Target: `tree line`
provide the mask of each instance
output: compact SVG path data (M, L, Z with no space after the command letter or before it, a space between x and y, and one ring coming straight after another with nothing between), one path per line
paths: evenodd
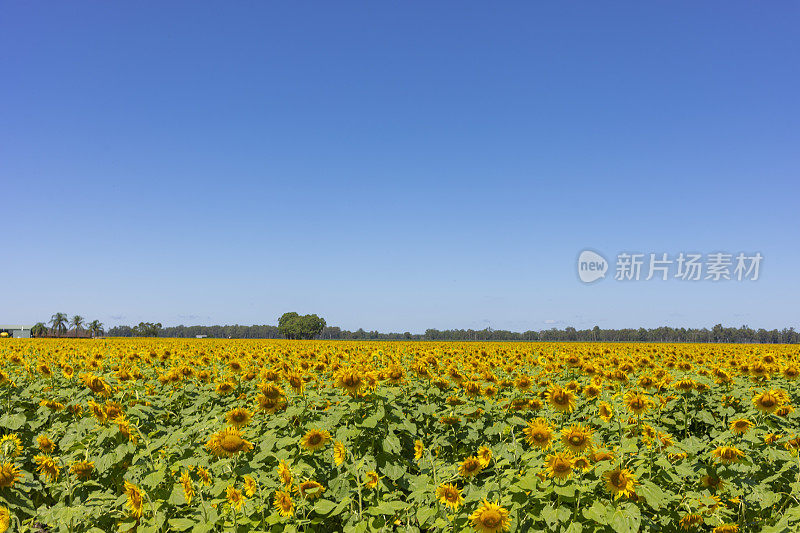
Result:
M102 336L105 332L102 323L98 320L94 320L86 324L85 318L80 315L74 315L70 319L66 313L59 312L52 315L49 321L50 327L44 322L37 322L31 329L31 335L35 337L95 337Z
M324 325L324 320L314 315L305 315L315 317L319 320L308 330L299 331L288 328L292 320L284 320L284 327L268 325L232 325L159 327L148 331L149 335L142 335L141 328L126 326L111 327L107 332L108 336L130 337L145 336L192 338L203 335L212 338L261 339L306 338L342 340L398 340L421 341L574 341L597 342L686 342L709 343L776 343L793 344L800 343L800 334L792 327L779 330L754 329L745 325L739 328L716 325L711 328L675 328L666 326L655 328L602 329L598 327L579 330L573 327L517 332L488 328L480 330L466 329L453 329L449 330L427 329L423 334L405 333L385 333L360 329L353 331ZM296 314L295 318L303 318Z

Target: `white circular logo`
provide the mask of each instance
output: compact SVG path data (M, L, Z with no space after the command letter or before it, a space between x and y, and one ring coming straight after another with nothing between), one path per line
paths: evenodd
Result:
M605 277L608 267L608 263L604 257L594 251L588 250L583 250L578 257L578 275L581 281L585 283L591 283Z

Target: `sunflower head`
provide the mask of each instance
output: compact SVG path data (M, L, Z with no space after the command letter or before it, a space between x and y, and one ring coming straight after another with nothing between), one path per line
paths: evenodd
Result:
M240 431L234 427L228 427L212 435L205 446L215 455L219 457L231 457L243 452L245 453L251 451L253 447L251 443L243 439Z
M467 478L474 476L480 472L485 467L479 458L475 456L470 456L463 460L459 465L458 471L461 476Z
M732 421L730 425L730 430L735 434L740 435L745 433L753 427L753 422L749 420L745 419L737 419Z
M592 447L592 431L590 428L575 424L574 424L562 431L562 442L567 449L575 453L580 453L587 449Z
M552 443L553 439L553 431L548 422L542 418L538 418L532 422L529 422L528 426L523 431L526 442L531 445L543 449L548 449Z
M484 499L479 507L471 514L469 518L474 529L480 533L498 533L504 531L508 531L510 527L510 522L509 511L496 502L489 502Z
M571 453L567 451L548 455L545 461L545 466L548 476L557 479L567 479L571 477L573 473L574 459Z
M744 452L733 446L721 446L712 451L712 456L720 462L724 464L728 464L738 462L745 456Z
M274 506L281 516L286 517L291 517L294 513L294 503L289 493L285 491L279 490L275 492L274 499Z
M553 409L559 412L570 412L575 409L576 405L574 392L570 390L562 388L557 385L552 385L546 393L546 395L548 402Z
M312 500L322 495L325 489L321 484L313 480L308 480L300 483L295 487L295 491L300 495L300 497L306 500Z
M18 457L23 451L22 443L19 437L14 432L0 437L0 455L10 458Z
M94 462L88 461L76 461L71 464L69 469L72 474L78 479L83 480L88 480L94 470Z
M129 510L129 515L133 518L141 518L143 514L144 502L143 495L139 487L129 481L125 481L124 488L125 494L127 498L127 502L126 504Z
M461 491L456 485L450 484L443 484L436 488L436 495L439 501L452 509L458 508L464 501Z
M233 486L228 486L226 489L226 499L231 507L237 510L241 509L245 502L245 497L240 490L237 489Z
M17 466L10 462L0 463L0 488L8 488L13 487L14 483L23 478L22 474Z
M330 433L328 431L316 429L312 429L307 431L305 435L301 439L300 445L305 449L314 452L323 449L331 439Z
M253 414L246 408L239 407L231 410L226 413L225 417L228 424L236 428L241 428L248 425L250 422Z
M618 467L605 473L604 476L607 490L617 499L624 497L628 497L634 494L634 488L637 483L636 478L630 470Z
M36 468L40 475L51 482L55 482L58 478L60 473L60 467L57 460L50 456L41 454L34 457L34 461L36 464Z

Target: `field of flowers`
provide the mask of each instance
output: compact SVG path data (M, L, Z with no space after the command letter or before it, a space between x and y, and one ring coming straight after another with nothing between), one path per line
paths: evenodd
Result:
M0 348L0 531L183 531L200 533L214 531L477 531L483 533L507 531L714 531L800 531L800 423L794 407L799 398L800 349L792 346L738 345L533 343L432 343L150 339L50 340L1 339Z

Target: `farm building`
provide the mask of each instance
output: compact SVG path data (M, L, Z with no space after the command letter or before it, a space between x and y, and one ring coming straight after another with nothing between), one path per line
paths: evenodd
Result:
M31 330L33 326L29 325L0 325L0 334L6 332L8 337L19 338L31 338Z

